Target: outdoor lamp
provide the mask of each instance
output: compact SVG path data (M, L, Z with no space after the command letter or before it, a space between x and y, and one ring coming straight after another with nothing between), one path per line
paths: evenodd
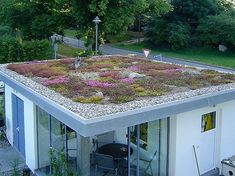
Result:
M97 15L93 21L95 23L96 27L96 40L95 45L96 43L95 48L96 55L98 52L98 25L101 21Z

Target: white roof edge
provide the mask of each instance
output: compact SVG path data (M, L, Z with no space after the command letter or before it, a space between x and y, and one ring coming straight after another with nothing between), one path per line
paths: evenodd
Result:
M91 119L85 119L77 114L62 106L51 100L22 84L16 81L8 76L4 74L0 74L0 79L8 85L14 89L19 92L33 102L65 124L76 131L83 136L90 136L134 125L167 117L172 115L181 113L193 110L200 108L214 105L225 102L230 101L235 99L235 89L226 90L193 97L179 100L171 102L165 104L161 104L137 109L113 114L99 117Z

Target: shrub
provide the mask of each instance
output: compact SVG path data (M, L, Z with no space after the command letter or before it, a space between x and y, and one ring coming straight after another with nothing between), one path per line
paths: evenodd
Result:
M52 48L49 41L47 40L24 41L21 43L15 38L10 36L7 36L0 38L0 63L15 62L21 61L25 61L40 60L45 59L52 58Z
M177 50L181 49L186 48L189 46L191 34L190 33L190 26L188 24L176 23L171 23L169 26L170 30L169 28L170 33L168 34L167 41L172 49Z
M14 62L21 61L20 56L21 50L22 50L20 45L18 41L13 37L9 36L5 36L0 38L0 63Z
M20 56L22 61L33 60L41 60L45 59L52 58L52 48L50 42L47 40L34 40L32 41L24 41L22 44L22 55Z

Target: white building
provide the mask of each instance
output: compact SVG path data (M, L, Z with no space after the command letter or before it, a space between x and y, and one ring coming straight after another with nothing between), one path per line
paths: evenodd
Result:
M217 168L221 169L221 160L229 157L235 154L235 137L234 133L235 123L235 83L204 88L187 92L177 93L163 97L154 98L149 102L144 100L116 105L111 104L107 105L79 104L79 108L76 113L73 108L74 103L41 85L8 69L3 65L0 69L0 78L5 84L5 111L6 117L7 137L11 145L15 146L25 159L26 163L31 170L39 175L47 174L51 171L50 160L48 153L51 147L59 151L64 150L71 168L76 166L79 168L81 175L88 176L94 173L93 157L92 152L105 143L125 144L129 150L123 160L127 160L126 175L182 176L198 176L199 173L204 174ZM137 105L141 102L141 108ZM134 172L130 169L134 166Z

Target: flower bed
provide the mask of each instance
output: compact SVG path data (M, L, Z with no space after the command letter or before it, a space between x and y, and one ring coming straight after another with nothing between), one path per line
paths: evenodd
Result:
M70 58L61 60L43 61L15 64L10 64L7 68L20 74L30 78L36 78L40 77L42 79L33 79L39 83L71 99L76 102L87 103L98 103L102 104L113 103L121 103L141 99L145 97L166 95L184 90L193 90L216 85L231 83L235 81L235 76L231 74L226 74L210 70L199 70L195 68L187 67L176 65L150 61L145 59L133 57L111 56L107 57L99 56L101 57L83 58L81 62L81 66L76 70L74 66L74 59Z

